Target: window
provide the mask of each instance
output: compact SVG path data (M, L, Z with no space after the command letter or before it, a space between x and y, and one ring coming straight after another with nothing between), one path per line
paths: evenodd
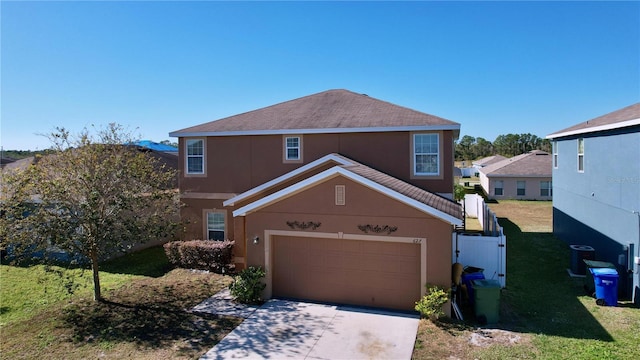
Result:
M204 139L186 139L187 156L186 173L189 174L204 174Z
M540 184L540 196L548 197L552 196L552 182L550 181L541 181Z
M225 214L222 212L206 212L207 220L207 240L224 241L225 239Z
M558 168L558 156L557 141L553 141L552 144L553 162L553 166L554 168Z
M584 172L584 139L579 137L578 142L578 152L577 150L578 156L578 171L580 172Z
M438 134L414 134L413 143L413 149L414 175L439 175L439 138Z
M494 193L496 196L500 196L503 195L503 181L501 180L496 180L495 182L494 189Z
M284 161L298 161L302 160L302 140L300 136L285 136L284 139Z
M526 194L526 181L517 181L517 196L525 196Z

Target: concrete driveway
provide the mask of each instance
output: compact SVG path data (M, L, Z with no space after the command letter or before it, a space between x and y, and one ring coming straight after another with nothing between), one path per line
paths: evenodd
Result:
M413 315L343 306L336 306L280 300L270 300L257 310L200 359L278 359L282 358L297 359L410 359L412 353L418 327L419 317Z

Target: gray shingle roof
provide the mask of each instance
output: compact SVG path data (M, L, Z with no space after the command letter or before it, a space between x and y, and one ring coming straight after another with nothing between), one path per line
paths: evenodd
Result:
M493 155L495 156L491 156L480 159L472 162L473 165L483 166L487 166L504 160L508 158L501 155Z
M554 138L575 133L585 133L602 130L603 127L611 129L626 126L630 126L625 123L634 120L640 120L640 102L626 107L581 123L553 133L547 136L547 138ZM638 121L634 124L637 125Z
M227 133L238 133L267 132L306 130L310 131L328 129L351 129L376 128L411 127L420 127L444 130L459 130L460 124L443 118L421 112L346 90L339 89L326 91L225 118L190 127L172 132L169 136L208 136L223 135Z
M355 165L343 165L342 167L356 174L412 199L431 207L458 219L462 219L462 206L456 202L405 182L401 180L350 159L347 159Z
M552 157L546 152L539 150L533 150L533 151L510 158L479 169L479 171L485 174L489 177L513 176L524 177L552 177Z

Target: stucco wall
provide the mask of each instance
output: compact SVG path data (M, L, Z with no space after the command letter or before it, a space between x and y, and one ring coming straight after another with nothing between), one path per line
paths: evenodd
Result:
M311 221L322 224L316 231L326 233L364 234L357 226L366 224L383 226L387 225L397 227L397 231L393 232L391 236L406 237L418 237L427 239L427 269L426 274L427 282L449 287L451 279L451 225L344 178L338 177L246 216L246 229L245 240L247 244L247 265L265 266L265 250L263 240L254 245L251 240L256 236L263 238L265 230L291 230L286 221ZM346 185L346 206L335 206L334 196L335 185Z
M530 200L551 200L553 196L540 196L540 181L552 181L552 177L521 177L488 177L482 173L481 178L481 184L490 199L507 199ZM525 196L517 195L517 181L525 181ZM500 180L503 181L503 195L495 195L495 183Z
M640 286L640 267L632 262L634 256L640 257L640 219L637 212L640 211L640 135L640 127L636 126L614 131L580 135L584 140L584 172L578 172L577 153L577 136L568 137L557 139L558 159L558 167L553 169L553 177L554 235L570 244L584 244L592 246L596 249L596 259L611 262L618 265L618 270L622 274L621 287L629 295ZM632 270L633 274L628 276L628 270Z
M302 136L302 163L283 163L283 139L280 135L207 137L205 151L206 175L185 175L184 169L185 157L185 138L179 138L181 153L179 161L180 179L180 188L182 192L207 193L241 193L317 159L330 153L338 153L419 187L437 193L453 193L453 133L449 131L440 131L440 161L441 167L439 176L424 178L413 178L411 166L411 132L352 133L334 134L306 134Z

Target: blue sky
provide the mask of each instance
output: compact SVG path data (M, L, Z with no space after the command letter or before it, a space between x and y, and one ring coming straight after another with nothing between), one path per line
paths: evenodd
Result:
M169 139L168 132L330 89L344 88L461 123L461 134L493 140L499 134L528 132L541 136L640 101L640 2L263 2L1 2L0 6L1 24L1 122L0 142L4 149L46 149L50 142L40 135L61 125L75 132L87 126L119 122L144 138L157 141Z

